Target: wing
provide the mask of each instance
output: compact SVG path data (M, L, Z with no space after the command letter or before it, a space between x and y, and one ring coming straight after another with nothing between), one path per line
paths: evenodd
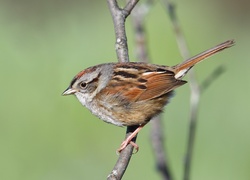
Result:
M165 71L161 72L155 72L143 73L142 76L143 79L147 79L147 81L145 84L146 88L147 86L146 90L139 95L138 101L142 100L146 100L156 98L173 90L182 85L186 83L186 81L180 80L175 79L174 76L175 75L173 72L169 71Z
M186 83L186 81L180 80L175 79L175 73L168 68L163 68L163 66L151 65L140 63L129 63L125 64L120 64L116 65L114 72L113 77L107 85L102 91L102 94L111 95L111 94L118 98L120 98L128 102L132 102L148 100L156 98L161 96L165 94Z

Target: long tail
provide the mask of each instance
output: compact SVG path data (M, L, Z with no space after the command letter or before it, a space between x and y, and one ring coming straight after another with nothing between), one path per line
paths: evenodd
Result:
M175 71L175 78L178 79L182 78L194 65L211 56L221 51L234 45L235 44L234 40L228 40L216 46L201 53L195 56L190 58L175 66L173 68Z

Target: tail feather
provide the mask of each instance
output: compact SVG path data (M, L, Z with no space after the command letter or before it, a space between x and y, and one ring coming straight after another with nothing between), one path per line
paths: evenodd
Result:
M173 68L175 71L175 78L178 79L182 78L194 65L211 56L221 51L234 45L234 40L228 40L216 46L201 53L195 56L190 58L179 64L173 67Z

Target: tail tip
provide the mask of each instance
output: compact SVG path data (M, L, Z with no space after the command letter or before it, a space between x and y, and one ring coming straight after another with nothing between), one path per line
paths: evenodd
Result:
M222 44L224 44L228 47L232 47L231 46L235 45L235 43L236 43L234 39L231 39L226 41Z

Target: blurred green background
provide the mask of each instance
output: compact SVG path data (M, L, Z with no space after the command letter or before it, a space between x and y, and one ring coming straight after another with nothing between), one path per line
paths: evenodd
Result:
M117 157L115 152L124 137L125 128L120 128L104 123L96 118L73 97L62 97L61 93L66 89L70 81L75 74L86 67L101 63L116 61L113 25L106 1L76 0L69 1L63 0L0 0L0 79L1 85L0 102L0 180L37 180L106 179L107 175L112 169ZM226 68L226 72L221 76L202 94L192 171L192 180L233 180L237 179L246 180L250 179L250 118L249 98L250 86L249 80L250 54L249 44L250 40L250 2L245 0L211 0L190 1L178 0L175 3L179 19L185 34L191 53L194 55L219 43L232 38L236 40L237 45L225 51L198 65L195 69L199 82L203 82L217 66L222 65ZM187 85L177 89L175 97L165 110L164 119L164 126L166 138L166 146L171 167L175 179L182 179L187 134L189 111L189 87ZM155 4L146 19L146 23L150 53L153 63L170 65L174 65L182 60L178 50L171 24L162 3ZM161 178L156 172L149 138L150 124L143 129L137 141L140 146L140 150L132 159L123 179L143 179L148 180ZM129 18L127 27L131 61L134 58L134 37Z

